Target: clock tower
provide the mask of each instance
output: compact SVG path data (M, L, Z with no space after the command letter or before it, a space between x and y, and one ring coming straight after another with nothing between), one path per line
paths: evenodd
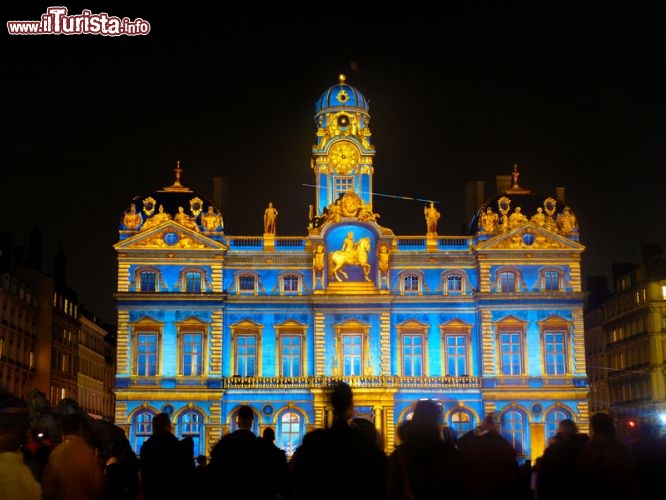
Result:
M374 147L370 142L371 133L369 127L370 116L368 102L359 90L347 83L345 75L340 74L338 83L325 90L317 101L316 106L315 122L317 127L317 140L312 149L312 167L315 173L316 187L316 217L320 216L345 193L352 192L359 196L364 205L372 207L372 183Z

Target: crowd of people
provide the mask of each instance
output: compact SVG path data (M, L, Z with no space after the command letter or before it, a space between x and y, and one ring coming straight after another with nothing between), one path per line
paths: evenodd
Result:
M398 426L398 446L387 454L380 434L369 420L355 416L352 387L340 381L330 393L334 420L327 427L308 432L290 458L275 443L275 429L264 428L261 437L253 433L254 410L245 404L236 411L236 429L224 435L211 450L210 458L195 455L192 439L179 439L173 434L169 415L161 412L152 419L152 434L143 444L137 457L122 429L110 425L104 444L90 426L90 421L78 412L65 413L59 417L60 434L58 444L26 442L26 423L17 418L0 420L0 498L14 500L215 500L219 499L268 500L344 499L351 500L426 500L445 499L468 500L520 500L581 499L624 500L652 498L666 472L666 441L647 425L641 425L638 437L629 445L617 438L613 422L605 412L592 415L589 436L579 432L573 420L563 420L533 467L529 460L519 465L519 457L509 441L500 435L493 415L486 416L477 428L457 438L452 432L442 432L440 406L432 400L418 400L411 419Z

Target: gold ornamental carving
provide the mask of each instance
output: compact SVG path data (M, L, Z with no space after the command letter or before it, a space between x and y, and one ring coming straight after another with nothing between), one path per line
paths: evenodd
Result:
M147 197L147 198L143 200L143 211L147 217L149 217L154 213L156 205L156 201L155 199L151 197Z

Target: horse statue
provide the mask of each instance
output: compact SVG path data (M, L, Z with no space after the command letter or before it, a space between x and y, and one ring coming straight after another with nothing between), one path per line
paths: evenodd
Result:
M361 267L366 281L370 281L369 274L371 266L368 262L368 254L371 248L370 237L363 237L358 241L353 250L341 250L332 252L328 254L328 270L329 278L335 277L339 281L341 281L340 274L347 280L349 276L341 269L345 265L356 265Z

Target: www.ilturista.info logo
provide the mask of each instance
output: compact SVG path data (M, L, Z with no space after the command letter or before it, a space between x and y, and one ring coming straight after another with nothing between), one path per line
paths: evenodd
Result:
M139 17L133 21L126 17L122 18L110 16L106 13L94 14L89 10L85 9L79 15L68 15L68 8L61 6L54 6L48 8L39 21L7 21L7 27L9 35L37 35L60 34L72 35L79 34L91 34L107 36L119 36L126 35L130 36L145 35L150 32L150 24Z

